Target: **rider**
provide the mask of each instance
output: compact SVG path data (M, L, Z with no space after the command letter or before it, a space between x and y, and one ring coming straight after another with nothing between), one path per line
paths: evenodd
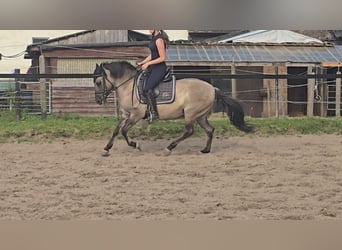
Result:
M166 32L162 30L148 30L152 35L152 39L149 45L150 53L143 61L137 63L141 68L144 71L148 69L147 79L143 90L147 100L149 107L150 105L151 113L149 119L151 121L159 119L159 115L157 110L156 99L154 95L153 90L160 82L166 74L167 67L165 62L166 56L166 50L169 45L169 40L168 36Z

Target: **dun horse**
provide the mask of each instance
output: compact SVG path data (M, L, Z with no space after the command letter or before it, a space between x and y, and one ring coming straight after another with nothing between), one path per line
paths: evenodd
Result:
M173 141L165 148L169 154L179 143L192 135L194 131L194 125L196 121L205 131L207 136L206 146L200 152L208 154L211 150L214 129L208 121L214 103L216 99L221 101L232 124L240 130L246 132L250 132L253 130L251 126L247 125L244 120L244 112L239 102L229 97L217 88L202 80L194 78L177 79L175 90L174 101L169 104L158 104L159 120L172 120L184 118L184 131L182 135ZM115 137L121 132L128 145L132 147L140 150L139 144L128 137L128 130L146 116L146 104L141 103L137 96L136 91L137 86L136 81L138 69L124 60L119 62L109 62L97 64L94 72L95 98L96 102L101 105L105 103L107 96L114 90L117 94L122 118L117 126L114 130L112 136L104 149L103 156L109 156L109 151L113 145Z

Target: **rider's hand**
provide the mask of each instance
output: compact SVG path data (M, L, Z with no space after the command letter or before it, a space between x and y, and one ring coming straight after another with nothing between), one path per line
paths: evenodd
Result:
M149 65L150 64L146 63L141 65L141 69L144 71L146 71Z

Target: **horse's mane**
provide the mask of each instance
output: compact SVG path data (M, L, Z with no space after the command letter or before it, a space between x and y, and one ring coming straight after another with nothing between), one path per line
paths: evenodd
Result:
M113 77L116 78L120 78L124 76L124 74L128 73L132 71L136 71L136 67L133 66L133 65L126 61L113 61L115 62L111 62L103 63L104 68L108 69Z

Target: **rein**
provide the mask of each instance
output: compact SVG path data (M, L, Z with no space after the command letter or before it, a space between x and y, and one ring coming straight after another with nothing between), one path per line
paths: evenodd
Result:
M110 93L114 91L118 91L116 90L118 89L129 81L135 77L135 75L134 75L130 77L126 80L121 83L117 86L115 86L113 82L109 80L105 74L103 74L102 77L110 83L112 87L110 90L106 90Z

